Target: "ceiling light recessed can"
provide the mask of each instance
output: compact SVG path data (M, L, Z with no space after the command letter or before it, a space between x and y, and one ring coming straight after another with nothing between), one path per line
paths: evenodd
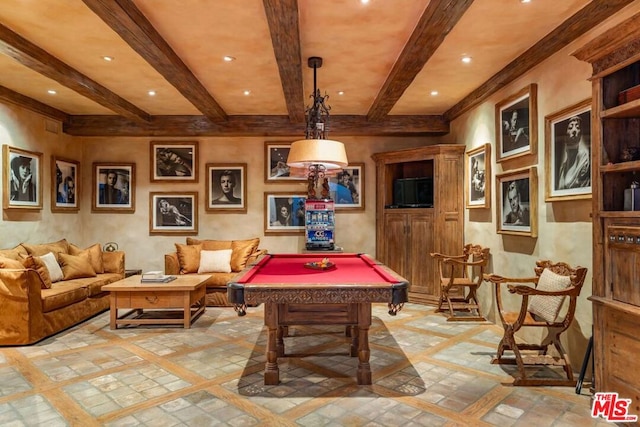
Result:
M149 90L148 93L149 96L154 96L156 95L156 91L154 90Z
M340 95L341 96L345 94L345 92L341 90L337 92L339 96Z
M223 57L223 60L226 62L231 62L235 60L236 58L232 56L227 55Z
M110 62L114 60L114 57L110 56L103 56L102 59L108 62Z
M246 96L250 95L251 91L249 90L244 90L243 94Z
M470 63L472 59L471 57L467 56L463 56L461 60L462 60L463 63Z
M431 96L436 96L440 93L436 90L433 90L430 92Z
M47 93L51 95L53 95L57 94L57 91L52 89L48 90L47 89Z

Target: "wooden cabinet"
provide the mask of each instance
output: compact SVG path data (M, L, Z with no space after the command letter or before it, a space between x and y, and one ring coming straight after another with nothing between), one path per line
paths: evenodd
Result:
M640 415L640 371L635 369L640 351L640 232L640 210L625 210L625 190L630 189L634 181L640 180L640 16L636 15L627 21L592 41L574 53L577 58L591 63L593 67L592 152L593 236L593 290L590 299L593 303L594 357L595 379L594 392L617 392L620 398L631 399L629 414Z
M382 153L377 153L372 156L376 163L376 257L404 277L410 282L409 295L410 302L436 304L440 295L436 263L428 254L435 252L455 254L461 251L463 244L463 181L464 169L463 158L465 149L463 145L446 144ZM403 197L399 197L400 192L404 192Z

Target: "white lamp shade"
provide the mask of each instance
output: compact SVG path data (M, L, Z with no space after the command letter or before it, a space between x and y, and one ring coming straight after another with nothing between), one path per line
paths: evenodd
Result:
M344 144L338 141L322 139L307 139L292 142L287 160L287 165L294 168L305 168L311 165L321 164L327 169L341 169L348 166L348 162L345 149Z

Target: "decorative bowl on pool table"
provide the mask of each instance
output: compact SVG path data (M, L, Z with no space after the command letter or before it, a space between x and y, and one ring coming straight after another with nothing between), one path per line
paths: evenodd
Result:
M327 258L324 258L320 261L308 262L304 264L304 267L312 269L321 270L327 270L335 268L335 264L332 262Z

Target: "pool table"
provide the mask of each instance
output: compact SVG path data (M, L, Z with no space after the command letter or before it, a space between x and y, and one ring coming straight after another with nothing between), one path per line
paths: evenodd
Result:
M289 325L346 325L347 334L352 336L350 356L358 356L357 383L361 385L371 384L370 354L368 333L371 322L371 304L375 302L387 302L390 315L395 315L408 299L408 282L391 269L366 254L346 253L332 253L327 255L332 265L325 269L316 264L324 257L318 254L269 254L253 265L249 266L227 284L227 297L240 316L246 314L247 304L264 304L264 320L268 330L264 381L265 385L275 385L279 383L278 357L285 356L284 341Z

